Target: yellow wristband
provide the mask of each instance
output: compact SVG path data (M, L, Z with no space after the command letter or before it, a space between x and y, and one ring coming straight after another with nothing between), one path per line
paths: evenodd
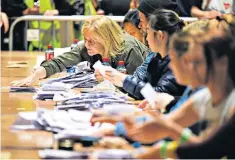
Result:
M179 143L175 141L171 142L168 144L167 150L167 154L168 158L175 158L175 152L179 145Z

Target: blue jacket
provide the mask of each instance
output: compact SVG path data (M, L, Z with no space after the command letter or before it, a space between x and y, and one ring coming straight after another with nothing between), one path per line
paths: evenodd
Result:
M184 90L185 90L185 86L182 86L177 83L173 74L170 68L169 67L169 63L170 61L169 56L167 56L163 58L158 54L155 53L154 57L152 52L149 55L146 59L146 62L150 60L149 64L145 63L145 62L141 65L142 69L138 68L141 72L139 74L135 73L134 76L129 76L124 80L123 89L137 99L143 99L143 97L140 92L140 91L145 85L148 82L153 86L156 92L162 92L167 93L173 96L181 96ZM152 55L152 58L148 58L149 56L151 57Z

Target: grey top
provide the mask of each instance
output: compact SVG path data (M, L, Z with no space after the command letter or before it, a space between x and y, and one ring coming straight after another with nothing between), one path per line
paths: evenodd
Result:
M50 61L43 61L40 65L46 69L46 77L48 77L58 72L62 72L65 68L73 66L83 61L87 61L91 63L92 66L97 60L101 60L102 59L101 55L98 54L93 56L89 56L87 52L87 50L85 46L84 41L82 41L73 49L69 52L64 53L61 55L55 58ZM116 67L119 60L120 62L120 60L125 62L125 66L128 74L133 74L137 67L141 65L143 63L146 56L150 51L146 46L137 40L133 37L127 34L124 34L124 48L122 52L114 57L111 58L112 67Z

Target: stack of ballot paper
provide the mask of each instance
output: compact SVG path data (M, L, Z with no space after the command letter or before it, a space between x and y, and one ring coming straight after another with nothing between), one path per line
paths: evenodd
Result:
M96 151L93 153L93 158L96 159L134 159L134 158L131 153L132 152L126 151L128 150L118 149L108 149L104 150Z
M40 150L39 153L40 158L45 159L89 159L89 158L91 154L90 152L80 152L61 150L46 149L44 150Z
M29 112L31 113L24 112L20 112L18 117L14 124L13 123L12 129L21 129L25 130L32 129L44 130L51 131L56 133L61 131L64 130L81 130L92 129L93 127L90 122L91 116L92 118L92 113L90 112L81 112L74 110L62 111L64 110L53 110L41 109L34 112Z
M73 108L71 109L84 110L95 109L102 108L106 104L123 104L127 103L126 100L127 99L125 96L121 95L121 96L116 93L97 92L93 92L89 93L82 93L81 95L75 96L71 98L64 99L63 101L56 103L58 104L54 107L57 109L61 110L67 110Z
M70 84L71 86L71 88L92 88L98 84L98 83L95 77L93 72L89 71L81 71L83 72L79 72L72 74L70 74L66 76L59 78L54 78L44 82L40 85L47 84L51 84L57 82L65 83L66 84Z

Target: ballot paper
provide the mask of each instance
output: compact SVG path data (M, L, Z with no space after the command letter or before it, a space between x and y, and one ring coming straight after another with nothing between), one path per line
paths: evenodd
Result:
M73 87L71 84L67 84L60 82L53 82L55 83L47 84L43 84L40 89L43 91L67 91Z
M8 61L8 65L17 64L28 64L28 62L24 61Z
M92 127L91 127L83 130L76 130L72 129L64 130L60 132L59 133L54 135L54 137L56 140L63 139L71 139L75 140L92 141L97 141L102 138L101 137L101 136L93 134L99 131L98 128Z
M44 91L40 89L39 89L35 95L33 97L34 99L45 100L53 100L55 95L57 95L58 98L58 96L59 94L61 98L62 97L65 99L69 97L74 96L75 92L74 94L73 91ZM57 100L59 99L55 99Z
M36 88L32 87L24 86L20 87L16 87L12 86L10 88L10 92L36 92L37 91Z
M108 70L112 67L110 66L105 66L101 63L102 62L98 60L93 66L93 68L99 70L100 73L102 73L100 74L104 76L106 71L107 70Z
M94 157L94 159L132 159L134 158L130 152L126 150L118 149L105 149L107 150L102 150L96 151L94 152L92 157Z
M10 64L5 67L7 68L25 68L29 66L26 64Z
M47 149L43 149L45 150L40 150L39 153L40 158L45 159L89 159L89 157L91 153L89 152L68 151L64 150L59 150Z
M102 108L106 104L111 104L109 105L116 104L125 104L128 102L126 101L127 97L126 96L120 95L116 93L97 92L92 92L90 93L81 93L81 95L79 95L65 99L62 101L57 103L57 104L55 107L56 109L61 110L75 109L78 110L88 110Z
M43 86L45 84L50 84L50 85L56 82L60 82L65 84L69 84L71 86L67 88L92 88L98 84L98 83L95 77L93 72L88 71L82 71L71 75L63 76L65 77L51 79L47 81L45 81L40 85ZM61 86L63 86L62 83Z
M141 91L140 91L144 98L147 100L151 107L155 106L155 102L154 101L157 95L152 86L150 85L152 84L147 83L144 87L144 89L143 87Z
M135 105L125 104L104 104L103 108L107 113L112 115L123 114L132 114L138 111L141 111L141 109L138 109Z
M75 66L77 66L79 70L84 71L92 69L91 68L91 64L87 61L82 61L84 62L80 62L80 63Z
M20 112L19 111L18 116L16 120L13 124L11 128L11 129L22 130L33 130L38 129L37 126L34 125L34 121L37 119L37 112Z

